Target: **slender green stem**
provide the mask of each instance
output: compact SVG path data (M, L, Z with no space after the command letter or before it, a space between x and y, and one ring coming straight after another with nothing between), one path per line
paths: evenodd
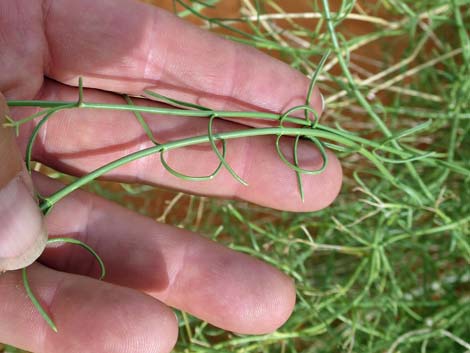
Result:
M421 157L415 153L408 152L399 147L386 145L360 137L342 130L330 128L309 120L293 118L288 115L298 110L309 110L308 106L293 107L281 116L270 113L248 112L234 112L145 107L130 105L122 105L95 103L87 103L79 100L79 102L58 102L24 101L9 101L10 106L32 106L49 107L45 112L46 116L35 129L28 148L31 153L34 139L43 123L56 111L75 107L120 110L158 114L199 117L212 116L209 123L210 127L214 117L228 117L244 119L266 119L280 122L280 127L261 128L227 132L212 134L211 130L207 135L198 136L170 142L139 151L119 159L99 168L64 188L55 194L43 200L41 207L45 212L60 199L89 182L124 164L146 156L164 151L207 142L212 143L217 139L221 140L266 135L282 136L302 136L313 141L320 138L336 142L362 154L372 161L386 178L397 185L395 179L382 164L381 158L368 151L365 147L380 150L394 154L404 160ZM470 172L457 164L438 160L427 157L423 161L431 165L445 165L454 171L468 175ZM282 123L286 121L299 124L301 128L284 127ZM26 118L15 123L19 125L25 123L30 118ZM299 172L305 173L305 171L298 170L290 163L290 167ZM224 164L224 157L220 162ZM400 186L406 190L405 185ZM324 150L322 154L325 157Z
M223 118L241 118L250 119L271 120L275 121L279 120L279 114L260 112L238 111L194 110L171 108L137 106L122 104L90 103L83 101L81 108L95 109L114 110L128 111L155 114L194 117L209 117L213 115ZM8 101L8 106L13 107L29 107L52 108L56 108L67 105L74 105L74 107L78 107L76 102L64 101L58 101L52 102L32 100L25 101L21 100L16 100L12 101ZM310 125L303 118L286 117L285 121L305 126ZM24 118L15 122L18 126L30 121L37 117L37 116Z
M216 117L214 114L209 120L208 127L208 132L207 136L209 140L211 146L214 152L217 156L220 161L220 162L228 171L234 178L236 180L243 185L247 186L249 184L237 174L225 159L225 155L223 155L218 151L213 133L213 122ZM225 139L221 139L223 142L225 145Z
M159 145L128 155L99 168L64 188L55 194L43 200L41 207L44 213L59 200L78 188L118 167L137 159L156 153L164 151L207 142L212 143L217 139L221 140L266 135L278 136L277 146L281 135L302 136L313 141L317 144L319 138L333 141L362 154L372 161L383 175L395 185L398 185L395 179L383 165L381 160L397 163L401 162L408 163L412 160L419 159L430 165L443 166L454 171L468 176L470 172L457 164L431 158L424 152L419 155L406 151L397 144L390 146L360 137L342 130L327 127L312 121L288 116L298 110L313 110L307 105L290 108L284 115L255 112L234 112L205 110L202 106L201 110L192 110L173 108L160 108L129 105L122 105L84 102L82 97L78 102L9 101L9 106L34 106L47 108L44 112L45 116L35 129L28 145L29 156L30 156L33 142L40 128L53 113L63 109L76 108L88 108L131 111L137 114L144 112L148 113L196 117L212 117L208 125L212 126L213 117L220 117L244 119L264 119L280 122L280 127L250 129L213 134L210 129L208 134L175 141ZM384 159L368 151L365 147L375 150L380 150L397 155L401 160L394 161ZM301 128L283 127L284 122L297 123ZM30 118L11 123L19 125L26 123ZM289 162L290 167L301 173L306 173L306 170L299 170ZM401 186L405 191L411 189L401 183ZM391 134L387 141L396 142ZM226 164L225 158L222 158L221 163ZM322 170L327 166L324 162ZM280 157L285 161L281 152ZM326 155L323 150L322 157ZM34 114L35 119L39 114Z
M270 127L217 133L213 135L214 140L226 140L249 137L271 135L278 136L282 135L289 136L302 136L316 138L329 139L355 150L373 162L380 171L391 181L395 182L395 179L374 154L364 148L352 138L348 138L319 128L313 129L281 127ZM160 152L203 143L210 143L211 139L208 135L200 135L155 146L130 154L105 165L91 172L85 176L66 186L51 196L45 199L41 206L41 210L45 211L61 199L75 190L113 170L123 165L144 157ZM410 153L398 150L392 150L404 158L410 157ZM465 173L465 175L470 175L470 171L463 168L463 170L454 167L455 171ZM435 160L429 158L424 161L432 165L436 165ZM369 145L377 147L376 143L369 141Z
M149 126L140 112L134 110L134 114L137 120L142 126L146 134L150 141L151 141L156 145L160 144L159 143L155 138ZM132 100L128 95L124 95L124 98L129 105L131 106L135 106Z
M70 104L49 109L42 120L36 125L32 132L27 145L26 150L25 162L27 170L31 173L31 163L32 153L33 147L40 130L43 126L53 115L55 113L60 110L74 107L76 104Z
M302 179L302 175L300 172L296 171L296 175L297 181L298 186L301 199L302 202L304 202L305 198L303 184ZM298 135L295 139L294 143L293 154L294 162L296 167L299 167L298 150L298 146L300 138Z
M46 311L35 295L31 288L28 277L27 273L27 269L26 267L22 269L22 279L24 287L29 298L40 314L54 332L58 333L58 328L50 316ZM99 279L100 281L106 276L106 271L104 263L100 256L88 245L84 243L77 239L71 238L62 237L56 238L48 239L47 244L58 243L68 243L80 246L92 254L99 264L101 273Z
M53 331L57 333L58 331L57 327L54 322L49 315L45 310L36 297L33 292L30 286L29 281L27 274L27 268L23 268L22 271L22 279L24 287L28 296L35 307L43 318L51 328Z
M466 216L466 217L444 225L436 227L431 227L423 229L418 230L414 232L409 232L396 235L389 239L385 242L384 246L388 246L396 242L406 239L414 237L418 237L426 235L438 234L440 233L449 231L467 224L467 227L470 220L470 216ZM470 252L467 254L470 255Z
M330 34L333 46L335 48L339 64L351 88L352 92L360 104L368 113L386 137L391 137L392 134L381 118L377 114L360 91L358 90L347 64L344 59L341 53L342 52L339 44L329 6L328 0L322 0L328 29ZM419 175L411 162L407 162L405 165L412 176L416 181L428 199L433 201L434 197L429 189ZM393 146L401 151L402 148L396 140L392 140Z
M278 114L246 111L216 111L212 110L208 111L179 109L175 108L162 108L139 106L98 103L82 103L82 108L113 110L118 110L178 116L199 117L209 117L214 115L221 118L252 119L279 121L282 117L282 121L296 124L302 126L311 126L311 122L304 119L287 116L283 117ZM367 146L397 155L403 158L409 158L416 155L401 148L392 147L356 135L342 130L328 127L319 123L314 128L322 131L329 132L333 135L342 137L363 145ZM77 103L68 101L44 102L46 101L9 101L8 105L13 107L28 106L55 108L59 108L58 110L77 107ZM39 116L35 114L34 118L29 117L7 124L12 125L22 125ZM301 109L306 109L304 105L290 109L291 112ZM50 111L48 110L43 113L44 115Z
M211 139L208 135L201 135L155 146L130 154L105 165L91 172L85 176L68 185L49 197L43 200L41 208L44 212L61 199L75 190L83 186L93 180L100 177L114 169L133 161L160 152L203 143L210 143ZM215 140L227 140L231 139L267 135L288 135L292 136L303 135L307 136L333 139L341 142L350 147L358 148L357 144L352 141L343 138L329 132L313 129L273 127L271 128L263 128L251 129L218 133L212 135Z
M57 238L52 238L48 239L47 244L60 243L67 243L80 246L81 247L86 250L95 258L99 265L100 269L100 275L99 280L103 280L106 275L106 269L103 261L99 255L94 251L94 249L85 243L79 240L74 238L63 237L59 237Z

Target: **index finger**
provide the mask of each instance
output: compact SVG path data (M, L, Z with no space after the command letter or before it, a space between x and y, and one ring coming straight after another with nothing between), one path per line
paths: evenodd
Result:
M282 112L293 106L305 103L309 82L307 77L283 63L250 47L229 41L194 26L161 9L131 0L76 1L70 0L50 1L45 24L49 49L46 75L66 84L77 85L77 76L84 76L84 86L136 95L142 94L145 88L173 98L211 107L213 109L240 110L256 110ZM320 114L323 107L320 92L316 89L312 93L311 104Z

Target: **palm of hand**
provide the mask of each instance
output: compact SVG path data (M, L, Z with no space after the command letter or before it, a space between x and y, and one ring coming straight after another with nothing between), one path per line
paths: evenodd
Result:
M256 334L269 332L280 326L290 315L295 301L295 292L292 281L274 268L247 256L227 249L194 234L160 224L84 192L77 192L60 203L46 219L50 236L68 235L84 240L101 255L108 268L106 283L92 279L98 269L92 258L67 246L49 248L29 272L37 294L44 302L60 328L60 335L52 334L22 292L19 273L8 273L0 278L0 296L6 305L0 306L0 340L37 352L78 352L85 341L89 351L102 352L138 351L169 352L176 339L178 326L168 305L187 311L219 327L241 333ZM75 86L78 76L83 76L86 88L85 96L88 101L122 102L122 97L114 92L139 95L146 89L218 109L238 110L242 109L280 111L304 101L309 80L283 64L249 48L230 43L182 22L166 12L127 0L36 1L19 0L0 4L0 36L1 54L0 90L9 99L75 100L77 95ZM303 211L319 209L330 203L338 192L341 176L339 164L333 156L324 174L305 177L305 201L302 205L298 200L295 175L279 161L270 138L260 138L255 140L234 142L227 158L249 183L249 187L240 187L228 173L221 173L214 181L198 183L186 182L166 174L157 157L129 164L107 175L108 179L161 185L196 193L237 198L280 209ZM50 120L42 131L33 155L36 160L68 173L81 175L123 155L151 144L131 113L111 112L99 114L89 111L67 111ZM162 117L148 121L153 131L163 140L192 135L207 128L205 119ZM210 149L194 149L169 155L171 165L176 169L184 169L191 165L192 173L204 175L216 162ZM37 174L34 178L36 188L43 194L51 193L59 187L58 183ZM23 149L33 124L22 129L18 142ZM225 121L220 124L221 129L236 129L237 123ZM321 104L318 91L314 92L313 105L320 112ZM13 118L32 113L11 109ZM256 167L262 163L267 176L258 175ZM139 104L162 104L143 100ZM205 161L194 165L193 160Z

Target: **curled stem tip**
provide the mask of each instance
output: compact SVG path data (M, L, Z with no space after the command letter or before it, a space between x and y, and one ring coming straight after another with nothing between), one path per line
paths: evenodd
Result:
M33 292L31 288L27 274L27 268L22 268L22 279L24 287L28 296L35 307L43 318L53 331L57 333L58 329L51 317L47 312ZM76 239L72 238L66 238L62 237L60 238L54 238L48 239L47 244L58 243L58 242L79 245L93 255L99 264L101 274L100 275L99 280L102 280L106 276L106 271L104 263L98 254L88 245Z
M43 318L53 331L57 333L58 331L57 327L54 322L41 304L34 294L30 286L27 274L27 268L23 268L22 271L22 278L24 287L29 298L35 307Z
M236 180L245 186L248 186L248 183L237 174L225 159L225 154L222 155L219 151L216 145L215 140L213 133L213 124L214 120L217 116L216 115L212 115L209 120L208 127L208 138L211 146L213 150L219 159L220 161L227 170L234 178ZM222 139L223 143L226 141Z

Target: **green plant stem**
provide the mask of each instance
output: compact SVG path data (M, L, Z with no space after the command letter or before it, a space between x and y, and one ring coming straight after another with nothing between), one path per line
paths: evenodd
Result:
M138 106L122 104L91 103L83 102L79 108L114 110L116 110L167 115L172 115L192 117L209 117L213 115L222 118L242 118L268 120L279 120L279 114L259 112L235 111L195 110ZM68 101L48 101L26 100L13 100L8 102L8 106L13 107L28 107L51 108L58 108L71 105L78 108L77 103ZM308 127L309 123L301 118L290 117L286 117L285 121ZM37 118L37 115L16 121L16 124L21 125Z
M260 128L218 133L213 135L214 140L225 140L239 138L268 135L305 136L332 140L355 150L373 162L388 180L396 184L395 178L388 171L374 154L364 148L359 144L352 140L327 130L315 129L292 128L282 127L274 127L270 128ZM40 208L45 212L58 201L75 190L111 171L123 165L133 161L156 153L203 143L210 143L210 139L208 135L201 135L155 146L130 154L105 165L91 172L85 176L66 186L51 196L45 199ZM396 151L404 157L410 155L403 151ZM460 172L466 171L466 175L470 175L470 171L465 169ZM428 162L435 161L428 158ZM375 147L376 143L370 143ZM454 170L459 172L459 169Z
M280 127L261 128L202 135L157 145L147 149L130 154L99 168L62 189L53 195L43 200L41 208L45 213L59 200L78 188L118 167L135 160L155 153L159 153L169 150L207 142L212 143L216 140L222 140L267 135L282 136L300 136L310 139L320 138L332 141L346 147L363 155L376 165L377 169L393 184L406 190L407 186L398 183L383 164L382 159L367 149L380 150L397 155L405 163L409 163L409 160L418 159L430 165L436 166L440 165L459 173L470 176L470 171L454 163L434 159L424 153L420 155L403 150L400 145L391 147L387 145L366 139L342 130L330 128L314 122L315 128L305 128L313 123L307 120L288 116L287 113L281 116L272 113L196 110L191 110L172 108L159 108L128 105L123 105L96 103L87 103L80 99L76 103L68 102L18 101L9 101L10 106L32 106L44 108L45 117L36 128L28 146L30 156L34 139L45 120L49 119L53 113L63 109L78 108L87 108L128 111L194 117L218 117L248 119L262 119L280 122ZM8 123L16 128L32 119L29 117L18 121L11 121ZM300 124L301 128L285 127L281 124L285 121ZM300 106L289 109L289 112L310 108L307 106ZM326 144L331 148L344 151L344 147L331 144ZM396 142L391 134L386 142ZM34 119L39 116L36 112Z
M329 8L328 0L322 0L328 29L330 34L334 49L336 50L338 61L351 89L352 92L360 104L368 113L387 138L391 138L392 134L380 117L376 114L361 92L357 88L355 82L341 53L342 51L340 47ZM434 201L434 197L417 172L411 162L404 163L408 170L420 187L423 192L430 201ZM402 150L402 148L396 140L392 140L392 143L395 148Z
M199 117L205 117L216 116L220 118L257 119L279 121L280 117L279 114L270 113L239 111L213 111L191 110L172 108L161 108L140 106L83 102L81 107L91 109L117 110L178 116ZM319 123L315 126L315 130L320 130L329 133L333 141L336 141L336 137L342 137L362 145L368 146L372 148L395 154L403 158L409 158L417 156L400 148L387 146L381 143L366 139L351 133L323 125ZM53 108L61 108L57 110L72 108L77 108L76 103L68 101L58 101L54 102L40 101L8 101L9 107L30 107ZM293 123L302 126L309 126L310 122L302 118L298 118L287 116L282 121ZM24 124L38 117L36 113L33 118L29 117L7 124L11 126L15 126ZM46 109L43 114L50 112ZM250 129L258 131L262 129ZM246 136L254 136L250 134ZM309 130L305 129L302 132Z
M59 332L58 331L57 327L54 322L48 314L40 303L39 301L34 294L30 286L27 274L27 268L23 268L22 271L22 279L24 287L29 298L40 314L55 333Z
M22 279L24 287L28 296L35 307L46 322L55 333L58 333L58 329L56 325L50 316L41 304L35 295L30 286L28 277L27 272L27 267L22 269ZM52 238L47 240L47 244L58 243L68 243L80 246L89 252L97 261L99 265L101 274L100 275L99 280L102 280L106 276L106 271L104 263L100 256L88 245L77 239L71 238L61 237L59 238Z
M57 237L59 238L52 238L48 239L47 244L60 243L66 243L80 246L81 247L90 253L96 260L97 261L100 268L100 273L99 280L103 280L106 275L106 269L103 261L99 255L94 251L94 249L85 243L77 239L71 238L61 237Z
M66 186L51 196L44 199L40 208L45 212L58 201L75 190L83 186L92 180L96 179L114 169L133 161L156 153L203 143L210 143L210 137L207 135L201 135L155 146L130 154L105 165L91 172L85 176ZM224 140L247 137L270 135L288 135L292 136L301 135L333 139L336 141L358 150L361 148L354 142L326 131L314 129L288 128L280 127L274 127L270 128L260 128L218 133L213 135L214 140ZM372 159L375 156L371 155Z

